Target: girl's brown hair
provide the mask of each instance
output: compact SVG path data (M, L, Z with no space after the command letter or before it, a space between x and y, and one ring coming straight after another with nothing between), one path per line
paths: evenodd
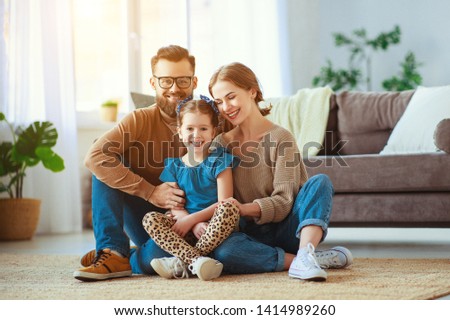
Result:
M181 105L180 109L177 115L177 123L179 127L181 127L183 118L186 113L191 113L198 112L202 114L206 114L210 117L213 127L217 127L220 125L220 121L219 116L207 102L201 99L196 100L190 100L185 103Z
M231 82L238 87L245 90L256 89L256 96L254 100L257 104L262 101L264 101L262 92L259 81L253 71L249 68L243 64L238 62L234 62L227 65L221 67L211 76L208 88L212 97L212 87L219 81L227 81ZM262 115L266 115L270 113L271 105L267 106L269 107L263 109L259 109Z

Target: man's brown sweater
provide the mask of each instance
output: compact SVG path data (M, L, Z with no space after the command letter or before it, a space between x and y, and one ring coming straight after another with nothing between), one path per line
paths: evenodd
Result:
M135 110L123 118L118 125L104 134L92 145L85 158L85 165L99 180L111 187L142 198L148 200L157 185L161 184L159 177L164 167L164 159L168 157L179 157L185 154L186 150L184 146L180 141L176 131L176 119L168 116L154 105L150 107Z

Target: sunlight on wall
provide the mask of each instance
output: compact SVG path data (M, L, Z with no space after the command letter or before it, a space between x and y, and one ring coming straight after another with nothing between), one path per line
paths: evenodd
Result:
M124 112L133 108L125 103L129 100L128 91L136 91L148 94L154 94L149 84L151 73L150 59L160 47L172 44L188 47L197 60L196 74L200 80L196 94L208 94L207 86L211 75L219 66L235 61L241 62L251 67L260 80L266 97L281 96L283 85L280 68L281 58L280 54L277 0L217 1L210 0L200 1L178 0L166 1L149 0L143 1L107 0L92 1L88 0L78 0L73 2L74 18L74 35L77 105L77 111L87 111L98 107L102 101L113 98L122 97Z

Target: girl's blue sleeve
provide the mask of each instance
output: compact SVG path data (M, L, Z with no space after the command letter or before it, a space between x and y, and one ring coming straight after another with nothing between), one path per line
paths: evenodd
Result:
M214 161L212 167L213 176L216 178L222 172L227 168L232 168L236 167L239 163L239 158L235 156L230 153L224 148L219 148L213 157Z
M164 161L165 166L160 176L160 180L163 182L177 182L176 175L176 166L174 160L176 159L172 158L166 158Z

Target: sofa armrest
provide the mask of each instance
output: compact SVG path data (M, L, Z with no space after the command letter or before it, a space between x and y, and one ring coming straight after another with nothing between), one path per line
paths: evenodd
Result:
M450 154L450 119L444 119L440 121L436 127L434 134L434 140L435 144L438 149Z

